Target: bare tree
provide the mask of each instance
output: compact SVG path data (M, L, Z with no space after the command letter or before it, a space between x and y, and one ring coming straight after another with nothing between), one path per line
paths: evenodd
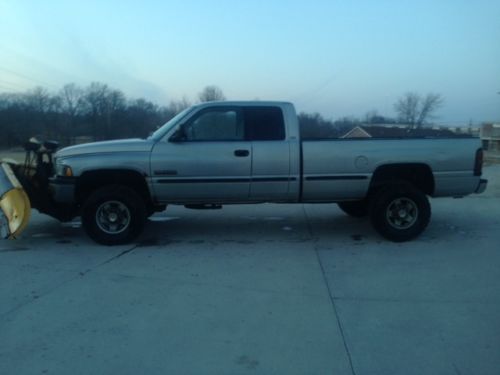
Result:
M210 85L205 87L198 97L201 102L218 101L222 101L226 99L221 89L218 87L214 85Z
M48 91L44 88L38 86L33 89L25 94L25 101L28 107L29 108L41 114L48 112L51 108L51 96Z
M99 117L104 115L106 107L106 101L105 99L109 91L108 85L97 82L92 82L86 89L83 99L83 103L85 107L85 111L95 120Z
M421 127L425 123L435 117L433 113L443 105L443 100L440 94L428 93L421 103L419 115L417 119L417 127Z
M418 93L412 92L408 92L400 98L398 100L394 105L395 110L398 115L399 121L410 126L412 128L420 128L427 122L434 117L435 111L442 106L443 100L440 94L429 93L423 99Z
M138 99L128 100L122 92L102 83L95 82L82 89L74 84L65 85L56 95L41 87L20 93L0 93L0 128L2 132L0 139L0 147L19 145L32 136L37 135L42 139L56 139L66 145L72 143L77 136L93 136L97 139L146 136L153 130L170 119L178 112L191 105L188 100L184 98L161 107L144 99Z
M82 106L83 95L84 93L82 89L73 83L65 84L58 95L61 97L62 103L62 108L63 112L67 114L70 118L74 118L77 114Z
M160 109L157 105L145 99L141 98L129 101L124 112L124 116L119 123L120 136L125 137L145 137L153 131L157 125L161 124L161 120L159 114Z
M86 112L90 115L93 125L93 135L96 139L101 138L107 139L111 137L112 133L111 125L113 122L114 115L125 108L126 102L124 94L119 90L110 89L106 84L96 82L92 82L86 90L83 98L83 102L86 108Z
M175 115L179 113L185 109L191 106L191 104L189 100L185 97L184 97L180 100L172 100L167 109Z
M30 121L36 130L37 134L52 138L57 132L56 126L52 124L60 111L61 107L61 98L48 92L45 88L40 87L36 87L32 90L27 92L24 96L24 103L26 111L30 114L31 121Z
M76 117L82 112L83 106L83 99L84 91L79 87L73 83L70 83L63 86L59 93L59 95L61 102L61 107L63 116L65 141L71 143L74 131Z
M415 127L417 116L418 118L419 110L420 96L414 92L408 92L395 103L394 107L399 119L402 123L410 125L410 127Z

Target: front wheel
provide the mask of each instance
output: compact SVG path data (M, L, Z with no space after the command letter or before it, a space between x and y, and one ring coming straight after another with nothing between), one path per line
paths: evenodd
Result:
M115 245L129 243L140 234L144 226L146 219L146 206L144 201L140 195L134 190L125 186L111 185L99 189L93 192L84 203L82 211L82 224L88 236L98 243L105 245Z
M370 210L370 218L373 226L379 234L388 239L395 242L402 242L410 240L421 234L425 229L430 221L431 211L430 205L426 195L419 190L410 185L404 184L392 185L378 191L372 198Z

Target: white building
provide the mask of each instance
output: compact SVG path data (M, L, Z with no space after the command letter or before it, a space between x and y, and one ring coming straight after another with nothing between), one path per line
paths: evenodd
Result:
M500 151L500 123L486 123L481 126L480 133L480 138L481 138L484 150L491 151Z

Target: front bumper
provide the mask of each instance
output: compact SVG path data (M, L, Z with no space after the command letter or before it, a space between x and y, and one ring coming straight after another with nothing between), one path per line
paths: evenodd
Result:
M75 187L76 179L73 177L67 177L57 176L49 179L49 186L52 197L55 202L59 203L70 204L74 203L75 197Z
M484 179L480 179L480 181L475 191L476 194L480 194L484 192L485 191L487 186L488 180Z

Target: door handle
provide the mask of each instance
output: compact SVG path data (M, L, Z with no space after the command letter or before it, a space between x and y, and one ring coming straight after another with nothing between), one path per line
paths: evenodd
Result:
M234 155L237 157L245 157L249 156L250 152L248 150L244 150L240 149L241 150L236 150L234 151Z

